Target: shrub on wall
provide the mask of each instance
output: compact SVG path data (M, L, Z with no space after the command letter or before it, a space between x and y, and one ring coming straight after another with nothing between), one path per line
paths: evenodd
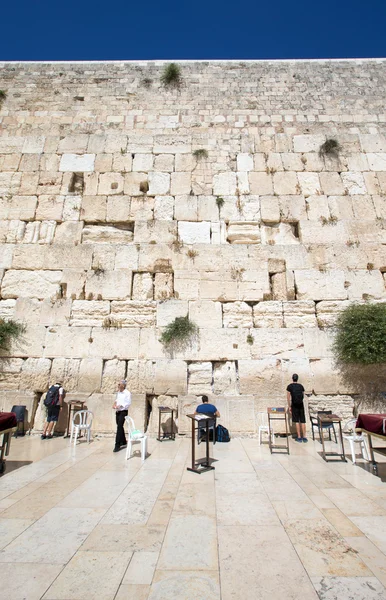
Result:
M370 365L373 364L386 363L386 303L379 303L375 304L352 304L341 313L337 320L336 327L336 335L334 345L334 350L337 361L344 364Z
M22 324L15 321L11 320L0 319L0 350L9 350L11 345L12 341L17 340L22 334L25 330L25 326Z
M174 350L181 349L187 346L197 334L198 330L197 326L189 318L187 314L185 317L178 317L168 324L162 334L160 340L167 350Z
M161 82L163 86L170 88L179 88L182 83L182 78L180 66L175 63L171 63L165 67L163 72L161 76Z

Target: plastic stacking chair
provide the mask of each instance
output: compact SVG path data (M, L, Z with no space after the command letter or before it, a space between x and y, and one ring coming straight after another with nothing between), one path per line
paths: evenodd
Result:
M325 411L317 411L316 415L309 412L309 416L311 424L312 430L312 434L313 440L315 440L314 427L319 431L319 424L317 416L320 415L328 415L333 413L330 409ZM329 435L329 439L331 442L331 430L333 431L335 439L335 443L337 443L337 438L334 423L323 423L321 429L322 427L322 434L324 434L324 431L327 430Z
M272 429L271 432L268 423L268 417L267 413L261 412L256 413L258 414L259 420L261 424L259 426L258 433L259 445L261 445L262 437L262 433L266 433L271 436L272 442L273 444L274 442L274 433Z
M91 433L91 429L93 417L93 412L86 410L82 410L76 412L73 417L72 422L71 428L70 445L74 436L74 445L76 445L77 438L81 431L85 431L87 435L87 442L90 443Z
M140 441L141 447L141 458L143 462L146 458L147 450L147 436L142 432L136 429L133 419L129 416L124 417L128 427L128 440L125 459L131 458L132 444Z
M354 465L356 463L355 448L355 444L359 442L362 455L363 458L368 461L370 460L369 455L369 451L367 447L364 435L355 432L356 419L351 419L344 425L343 430L343 438L349 442L352 456L352 461Z

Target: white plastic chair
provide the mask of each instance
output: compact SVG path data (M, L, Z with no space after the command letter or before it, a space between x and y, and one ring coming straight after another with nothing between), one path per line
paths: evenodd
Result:
M87 432L87 442L90 443L92 421L93 419L93 412L86 410L80 410L75 413L72 420L70 440L70 445L74 436L74 445L76 445L77 438L81 431Z
M273 445L274 443L274 434L273 430L270 431L268 423L268 417L267 413L263 412L257 412L259 419L260 423L259 427L258 432L259 445L261 445L262 437L262 433L266 433L271 436L272 442Z
M131 458L132 444L140 441L141 447L141 458L143 462L146 458L147 450L147 436L143 433L135 428L134 420L129 416L124 417L128 427L128 440L125 459Z
M356 463L355 448L355 444L359 443L360 445L362 456L365 460L370 460L369 455L369 451L367 447L364 435L355 432L356 419L351 419L344 425L343 430L344 432L348 429L348 432L343 434L343 438L349 442L352 456L352 461L354 465ZM349 432L351 428L352 433Z

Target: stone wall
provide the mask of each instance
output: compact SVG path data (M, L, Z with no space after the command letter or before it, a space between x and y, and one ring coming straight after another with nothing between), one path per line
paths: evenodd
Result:
M307 390L311 407L332 407L346 417L352 413L352 390L343 384L333 365L331 353L332 326L337 315L349 302L386 299L386 112L386 60L352 60L348 61L319 61L181 62L183 86L173 91L161 87L162 62L60 63L4 63L0 65L0 89L7 93L0 110L0 317L26 322L26 335L1 362L0 408L9 409L13 403L28 403L32 421L38 399L52 381L61 379L72 397L83 396L94 412L97 431L108 432L113 428L111 401L117 379L127 377L129 389L135 394L138 427L147 420L148 406L170 403L180 408L179 431L187 431L185 416L204 392L216 403L232 433L254 433L265 406L285 403L285 388L293 372L298 372ZM163 328L175 318L188 315L200 329L196 340L183 351L168 355L159 340ZM320 156L320 146L328 139L338 140L341 150L335 155ZM150 431L155 432L156 418L150 417ZM196 150L206 150L207 156L194 156Z

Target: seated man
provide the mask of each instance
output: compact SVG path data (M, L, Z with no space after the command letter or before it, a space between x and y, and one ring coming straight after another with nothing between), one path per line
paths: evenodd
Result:
M214 418L219 418L220 414L216 407L208 402L208 398L205 394L202 397L202 404L197 407L195 413L197 415L203 414L203 415ZM198 424L198 439L199 443L202 439L205 439L206 433L206 427L203 422ZM215 422L209 426L209 429L214 429Z

